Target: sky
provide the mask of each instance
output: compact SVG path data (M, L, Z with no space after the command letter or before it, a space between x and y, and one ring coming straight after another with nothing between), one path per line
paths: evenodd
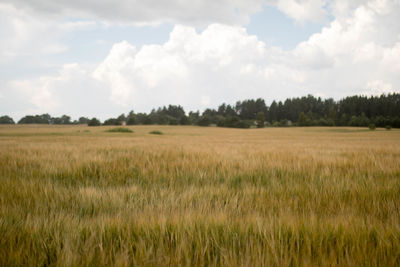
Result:
M310 94L318 97L339 99L353 95L376 95L400 92L400 0L194 0L190 1L170 0L0 0L0 115L8 115L17 120L26 115L48 113L53 116L70 115L74 119L84 116L105 119L129 112L148 112L153 108L170 104L183 106L187 112L215 108L222 103L233 104L240 100L262 98L269 104L273 101Z

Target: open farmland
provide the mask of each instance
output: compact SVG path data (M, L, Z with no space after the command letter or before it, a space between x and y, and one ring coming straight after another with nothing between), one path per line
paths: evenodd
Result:
M151 265L221 265L225 266L312 265L400 266L400 131L379 129L372 131L361 128L272 128L243 130L211 127L171 126L128 126L133 132L106 132L110 127L56 126L0 126L0 266L29 265ZM159 130L164 134L148 134Z

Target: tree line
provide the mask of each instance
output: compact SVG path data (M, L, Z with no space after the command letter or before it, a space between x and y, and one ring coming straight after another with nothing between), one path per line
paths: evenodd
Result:
M90 126L109 125L135 125L139 124L146 125L154 124L167 125L194 125L205 126L214 125L222 127L245 128L271 126L356 126L365 127L372 125L379 127L391 127L400 128L400 94L395 93L381 96L352 96L336 101L331 98L325 100L310 95L297 98L289 98L284 101L273 101L269 107L262 98L239 101L234 105L222 104L215 109L206 109L202 113L190 111L187 115L182 106L172 105L161 107L148 113L136 113L132 110L127 114L122 114L115 118L109 118L102 123L96 118L81 117L77 120L72 121L70 116L65 115L58 117L52 117L48 114L36 115L27 115L19 120L17 124L86 124ZM14 120L8 116L1 116L0 124L15 124Z

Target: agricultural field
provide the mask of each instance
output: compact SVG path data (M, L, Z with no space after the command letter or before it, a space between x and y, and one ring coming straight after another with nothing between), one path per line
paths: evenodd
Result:
M64 266L133 265L156 266L176 265L187 266L294 266L302 265L379 266L400 266L400 130L320 127L292 128L234 129L211 127L175 126L138 126L126 127L132 131L116 130L112 127L0 125L0 266Z

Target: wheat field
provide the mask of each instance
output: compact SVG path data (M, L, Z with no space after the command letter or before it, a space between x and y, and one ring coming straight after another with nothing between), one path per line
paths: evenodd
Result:
M360 128L273 128L241 130L210 127L174 126L128 126L133 132L107 132L111 127L59 126L0 126L0 266L132 266L309 266L400 266L400 131L379 129L372 131ZM164 134L148 134L159 130Z

